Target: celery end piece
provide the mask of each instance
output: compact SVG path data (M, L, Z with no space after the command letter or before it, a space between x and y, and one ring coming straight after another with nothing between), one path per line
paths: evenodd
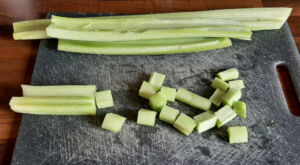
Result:
M212 103L209 99L203 97L195 94L193 94L192 99L189 105L195 108L206 111L209 111L211 107Z
M232 119L236 117L237 114L232 110L230 106L226 105L220 109L216 112L215 113L215 114L217 118L217 127L220 127L232 120Z
M217 73L217 77L224 81L226 81L236 79L239 77L239 73L237 69L233 68L229 69L228 69L224 71Z
M213 81L211 85L211 87L214 87L212 88L223 90L221 91L226 92L227 88L228 90L229 85L224 81L219 78L216 77Z
M126 118L122 116L111 113L107 113L105 116L104 120L102 124L102 128L113 132L116 133L118 133L122 128L122 127L126 120Z
M230 88L221 98L222 102L226 105L230 105L231 106L234 102L239 100L241 98L242 94L240 89Z
M114 105L113 98L111 92L111 90L106 90L104 91L96 92L95 95L97 107L100 109L105 108L113 107Z
M221 105L222 101L222 99L221 101L222 96L226 93L222 91L223 90L218 89L217 88L213 94L209 99L212 103L213 104L217 107L219 107Z
M164 107L161 111L159 115L159 119L162 121L166 122L170 124L173 124L174 123L176 119L179 114L179 110L168 106L164 106Z
M16 22L13 23L13 27L14 31L13 36L14 40L28 40L39 39L43 39L52 38L46 35L46 28L50 23L50 19L39 19L37 20L31 20Z
M155 90L159 90L161 87L164 81L165 77L165 75L160 73L154 72L153 72L150 77L149 82L151 84L157 89Z
M229 143L231 144L236 143L247 143L248 141L248 132L246 127L244 126L237 126L233 127L229 127L227 130L229 139Z
M184 103L189 104L190 104L191 100L192 102L193 93L185 89L180 87L181 88L178 88L176 95L176 99Z
M150 99L150 96L151 98L154 94L155 96L156 91L157 91L155 87L149 83L145 81L144 80L139 90L139 96L140 96L146 99Z
M18 32L14 32L13 35L14 40L28 40L43 39L48 39L52 37L47 36L46 31L44 30L36 30L34 31L30 31Z
M230 81L228 82L229 88L231 88L241 89L245 88L245 86L243 80L232 80L234 81Z
M150 97L149 104L152 109L157 111L161 111L164 106L166 105L167 101L167 99L163 96L161 92L159 92L154 95Z
M187 136L189 136L196 126L196 124L195 120L188 116L183 113L180 114L180 115L175 121L173 125L174 127Z
M144 109L140 109L138 113L137 122L137 124L141 125L150 126L154 126L155 124L155 120L157 112L155 111Z
M209 112L206 112L202 113L196 116L194 116L194 120L195 120L197 124L196 127L196 131L197 129L198 133L200 133L204 132L214 127L215 127L217 120L217 118L213 113Z
M165 87L167 86L162 86L160 90L161 93L168 101L173 102L175 101L176 94L176 90L175 88Z
M245 102L239 101L235 102L233 104L233 109L237 114L237 115L241 117L246 118L246 106Z

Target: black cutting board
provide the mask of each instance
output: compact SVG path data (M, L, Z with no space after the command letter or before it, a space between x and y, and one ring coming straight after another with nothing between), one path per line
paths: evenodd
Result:
M57 116L23 115L22 121L13 157L12 164L30 165L35 164L172 164L289 164L300 164L300 118L293 115L289 112L276 70L276 65L281 64L288 67L294 83L297 94L300 95L300 57L287 23L280 30L254 32L252 41L233 40L233 47L203 52L182 54L151 56L112 56L79 54L56 51L57 40L45 40L41 41L31 83L33 85L95 84L99 90L112 89L115 105L113 109L97 110L97 116ZM138 97L138 90L143 80L148 80L152 71L163 73L167 76L164 85L177 88L182 87L208 98L214 91L208 86L217 72L224 69L236 67L240 72L240 78L244 80L246 87L243 91L242 100L247 103L247 119L237 117L220 129L215 129L199 134L195 131L188 137L180 133L170 125L157 120L155 127L140 126L136 124L137 111L141 108L149 108L147 100ZM113 112L124 116L128 118L121 132L117 134L101 129L101 124L106 112ZM247 126L249 134L249 142L245 144L230 145L225 127L243 125ZM168 104L191 116L195 115L201 112L177 101ZM78 14L54 13L58 15L78 17L102 15L104 14Z

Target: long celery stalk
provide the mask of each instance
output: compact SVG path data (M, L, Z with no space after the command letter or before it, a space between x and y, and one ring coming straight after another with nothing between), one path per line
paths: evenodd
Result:
M50 23L50 19L39 19L37 20L32 20L16 22L13 23L13 31L14 29L13 38L16 40L21 40L38 39L43 39L50 38L50 37L46 35L46 28Z

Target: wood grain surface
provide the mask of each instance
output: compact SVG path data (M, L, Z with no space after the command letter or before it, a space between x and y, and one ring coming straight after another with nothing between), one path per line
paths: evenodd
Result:
M25 83L30 83L30 80L37 52L39 41L14 41L12 38L12 28L11 23L17 21L32 19L44 18L48 12L54 11L61 12L105 12L128 13L155 13L166 12L189 11L230 8L264 7L278 6L294 8L291 16L288 21L298 47L300 49L300 2L296 0L253 0L249 1L235 0L205 0L201 1L193 0L151 0L146 1L138 0L71 0L65 0L61 1L57 0L44 0L46 1L30 0L23 1L17 0L0 0L0 164L9 164L10 162L21 118L21 115L13 112L9 109L8 103L11 96L21 96L21 91L20 84ZM292 87L287 69L279 66L278 70L289 105L291 111L295 114L300 115L299 105L299 101Z

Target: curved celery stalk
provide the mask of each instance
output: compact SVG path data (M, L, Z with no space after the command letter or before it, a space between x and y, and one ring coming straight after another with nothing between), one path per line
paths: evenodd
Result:
M16 40L22 40L39 39L43 39L50 38L46 33L46 28L50 23L50 19L40 19L36 20L32 20L16 22L13 23L13 31L14 29L13 38Z

